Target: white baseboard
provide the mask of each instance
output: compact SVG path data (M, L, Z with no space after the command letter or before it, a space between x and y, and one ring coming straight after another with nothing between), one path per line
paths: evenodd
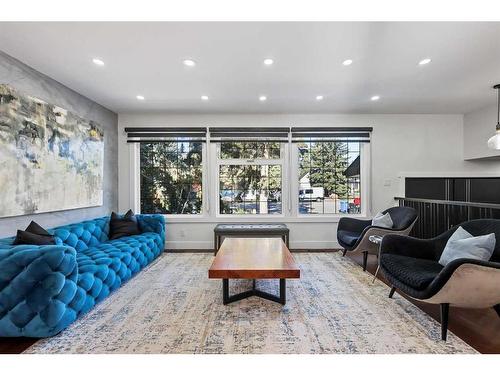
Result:
M213 249L213 241L188 241L166 241L165 248L168 250L184 250ZM336 249L341 248L337 241L290 241L290 249Z

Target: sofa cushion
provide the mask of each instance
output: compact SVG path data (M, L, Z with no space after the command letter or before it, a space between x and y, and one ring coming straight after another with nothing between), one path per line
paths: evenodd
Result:
M393 221L389 213L386 213L378 212L372 220L372 225L375 226L385 228L391 228L394 226Z
M445 266L453 260L462 258L489 261L495 248L496 239L494 233L475 237L461 227L458 227L457 229L448 240L439 260L440 265Z
M416 290L421 291L427 288L440 272L444 268L437 261L426 259L422 259L393 254L381 254L381 263L384 269L388 271L391 275L402 283Z
M37 223L35 221L31 221L27 228L26 227L26 231L35 234L45 236L51 236L51 234Z
M25 231L19 230L18 229L17 234L14 240L13 245L27 244L30 245L50 245L56 243L54 237L42 227L32 220Z
M77 260L79 272L78 281L78 286L84 290L87 298L79 313L84 313L96 303L108 296L112 291L118 288L158 256L163 249L163 240L160 234L151 232L133 236L123 237L119 239L107 241L94 247L90 247L77 253Z
M109 216L62 226L53 229L54 235L64 244L72 247L79 251L92 246L96 246L99 244L108 240L109 226Z
M17 230L17 234L13 243L15 245L27 244L28 245L51 245L55 244L55 240L53 236L49 235L41 235L33 233L27 231Z
M110 220L110 232L109 237L111 240L126 236L137 235L141 233L137 220L132 210L130 210L124 215L119 215L114 212L112 212Z
M337 236L338 234L338 239L344 243L346 245L350 247L354 246L356 242L360 236L360 234L355 232L343 230L339 230Z

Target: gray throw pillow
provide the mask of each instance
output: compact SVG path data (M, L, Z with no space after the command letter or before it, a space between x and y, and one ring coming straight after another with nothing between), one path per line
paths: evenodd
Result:
M445 266L453 260L462 258L489 261L495 248L496 240L494 233L475 237L461 227L459 227L448 240L447 243L439 260L439 264Z
M380 212L375 215L375 216L372 220L372 225L375 226L386 228L391 228L393 227L393 223L392 218L391 218L389 213L384 214Z

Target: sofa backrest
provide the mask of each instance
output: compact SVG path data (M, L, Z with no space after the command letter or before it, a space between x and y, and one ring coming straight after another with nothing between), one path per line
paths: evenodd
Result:
M102 217L77 223L70 224L54 228L50 231L65 244L74 248L78 251L84 250L88 248L99 244L108 240L109 230L109 216Z

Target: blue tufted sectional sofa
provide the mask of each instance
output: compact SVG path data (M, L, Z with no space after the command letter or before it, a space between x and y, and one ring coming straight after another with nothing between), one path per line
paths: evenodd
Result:
M5 337L21 336L34 337L46 337L55 335L67 327L79 317L89 311L97 303L105 298L156 258L164 250L165 234L165 218L161 215L136 215L142 234L112 240L108 240L109 226L109 216L59 227L48 231L55 236L56 244L40 246L30 245L12 245L14 238L0 239L0 336Z

